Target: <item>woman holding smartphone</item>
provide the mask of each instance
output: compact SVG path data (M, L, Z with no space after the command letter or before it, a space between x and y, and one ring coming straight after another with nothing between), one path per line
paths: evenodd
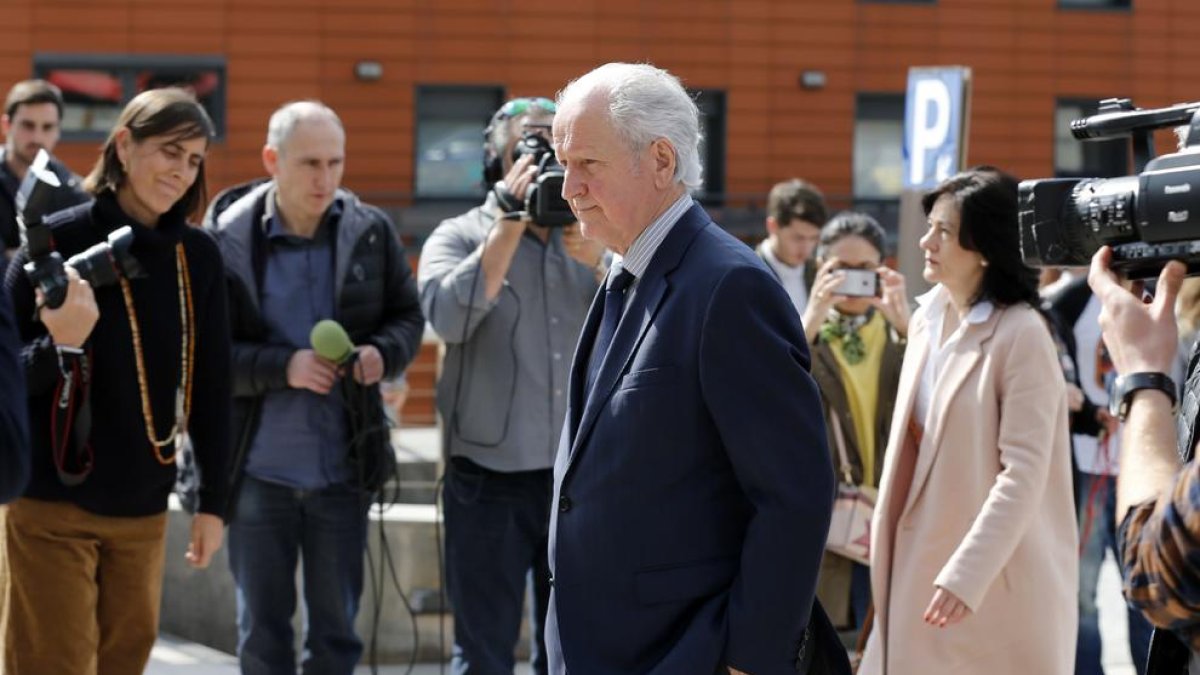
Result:
M128 225L134 234L129 250L143 273L97 289L71 270L65 302L57 308L46 306L22 269L27 253L22 249L7 275L22 339L31 424L32 478L23 496L8 507L6 551L11 585L4 657L6 673L142 673L156 638L165 551L168 497L176 480L175 454L185 429L190 433L202 482L186 557L194 567L205 567L221 545L231 397L229 339L225 279L219 250L208 234L188 225L188 219L199 215L205 200L204 161L215 127L192 95L178 88L141 92L123 110L84 185L96 200L47 217L56 248L65 258L101 243L112 232Z
M821 230L817 252L818 270L803 323L812 343L812 373L821 390L833 463L839 483L872 492L877 488L905 344L909 315L904 276L882 264L886 237L883 228L868 214L845 211L833 217ZM853 644L866 619L870 600L869 567L846 556L828 551L823 558L817 593L835 626Z

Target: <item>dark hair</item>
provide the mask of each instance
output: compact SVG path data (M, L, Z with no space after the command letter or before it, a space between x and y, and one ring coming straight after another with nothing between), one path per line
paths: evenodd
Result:
M84 182L84 189L96 196L105 191L116 192L126 179L126 173L117 153L117 136L120 129L127 128L135 142L140 143L151 137L170 136L172 140L187 140L202 137L210 142L215 135L215 127L208 114L191 93L180 88L164 88L144 91L127 104L105 142L99 158ZM180 208L186 216L197 218L207 199L205 167L202 160L194 182L173 208Z
M1020 252L1018 217L1018 183L1012 176L992 166L977 166L947 178L921 199L927 217L938 199L945 194L951 196L958 207L960 215L959 243L966 249L978 252L987 263L977 296L972 299L972 304L986 300L1002 306L1025 302L1037 307L1037 271L1025 265Z
M51 103L56 106L60 121L63 115L64 103L62 93L58 87L42 79L32 79L19 82L10 89L7 96L5 106L5 114L11 119L19 106L46 103Z
M823 195L817 187L806 181L798 178L793 179L776 184L769 193L767 203L767 214L776 220L780 226L787 226L792 220L801 219L812 223L821 228L829 217Z
M818 251L818 258L825 258L826 250L842 239L849 236L858 236L870 243L879 252L881 259L885 254L886 236L882 227L873 217L866 213L851 211L843 211L833 216L821 230Z

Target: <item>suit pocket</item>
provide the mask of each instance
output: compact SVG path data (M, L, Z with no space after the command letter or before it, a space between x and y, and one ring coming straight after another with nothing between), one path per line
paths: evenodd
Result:
M624 375L620 383L619 390L626 390L659 385L674 382L678 377L678 368L674 366L662 366L630 372Z
M713 594L719 591L728 589L737 570L738 562L736 556L641 570L635 574L635 592L638 601L643 604L654 604L684 601Z

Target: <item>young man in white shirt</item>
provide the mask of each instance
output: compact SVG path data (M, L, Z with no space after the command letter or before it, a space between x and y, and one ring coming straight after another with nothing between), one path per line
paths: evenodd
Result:
M808 181L794 178L775 185L768 195L766 227L768 237L757 247L757 253L781 281L799 315L804 313L817 268L810 261L818 242L821 229L827 219L827 210L822 192Z

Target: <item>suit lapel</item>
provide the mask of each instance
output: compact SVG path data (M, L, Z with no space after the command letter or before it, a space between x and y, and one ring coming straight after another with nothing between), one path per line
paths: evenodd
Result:
M572 397L578 396L582 409L578 425L570 440L570 453L565 473L568 474L584 447L597 418L611 396L620 377L634 356L670 287L668 276L679 264L688 246L696 234L712 220L699 205L693 205L675 224L660 245L643 276L639 279L596 378L593 393L583 391L587 364L590 355L578 349L572 374ZM581 339L593 343L603 305L602 299L594 302Z
M905 504L905 511L911 508L918 498L942 444L941 440L946 428L948 406L982 357L982 347L991 338L1002 310L995 308L988 320L980 324L966 326L963 334L957 342L949 347L933 392L923 437L912 482Z

